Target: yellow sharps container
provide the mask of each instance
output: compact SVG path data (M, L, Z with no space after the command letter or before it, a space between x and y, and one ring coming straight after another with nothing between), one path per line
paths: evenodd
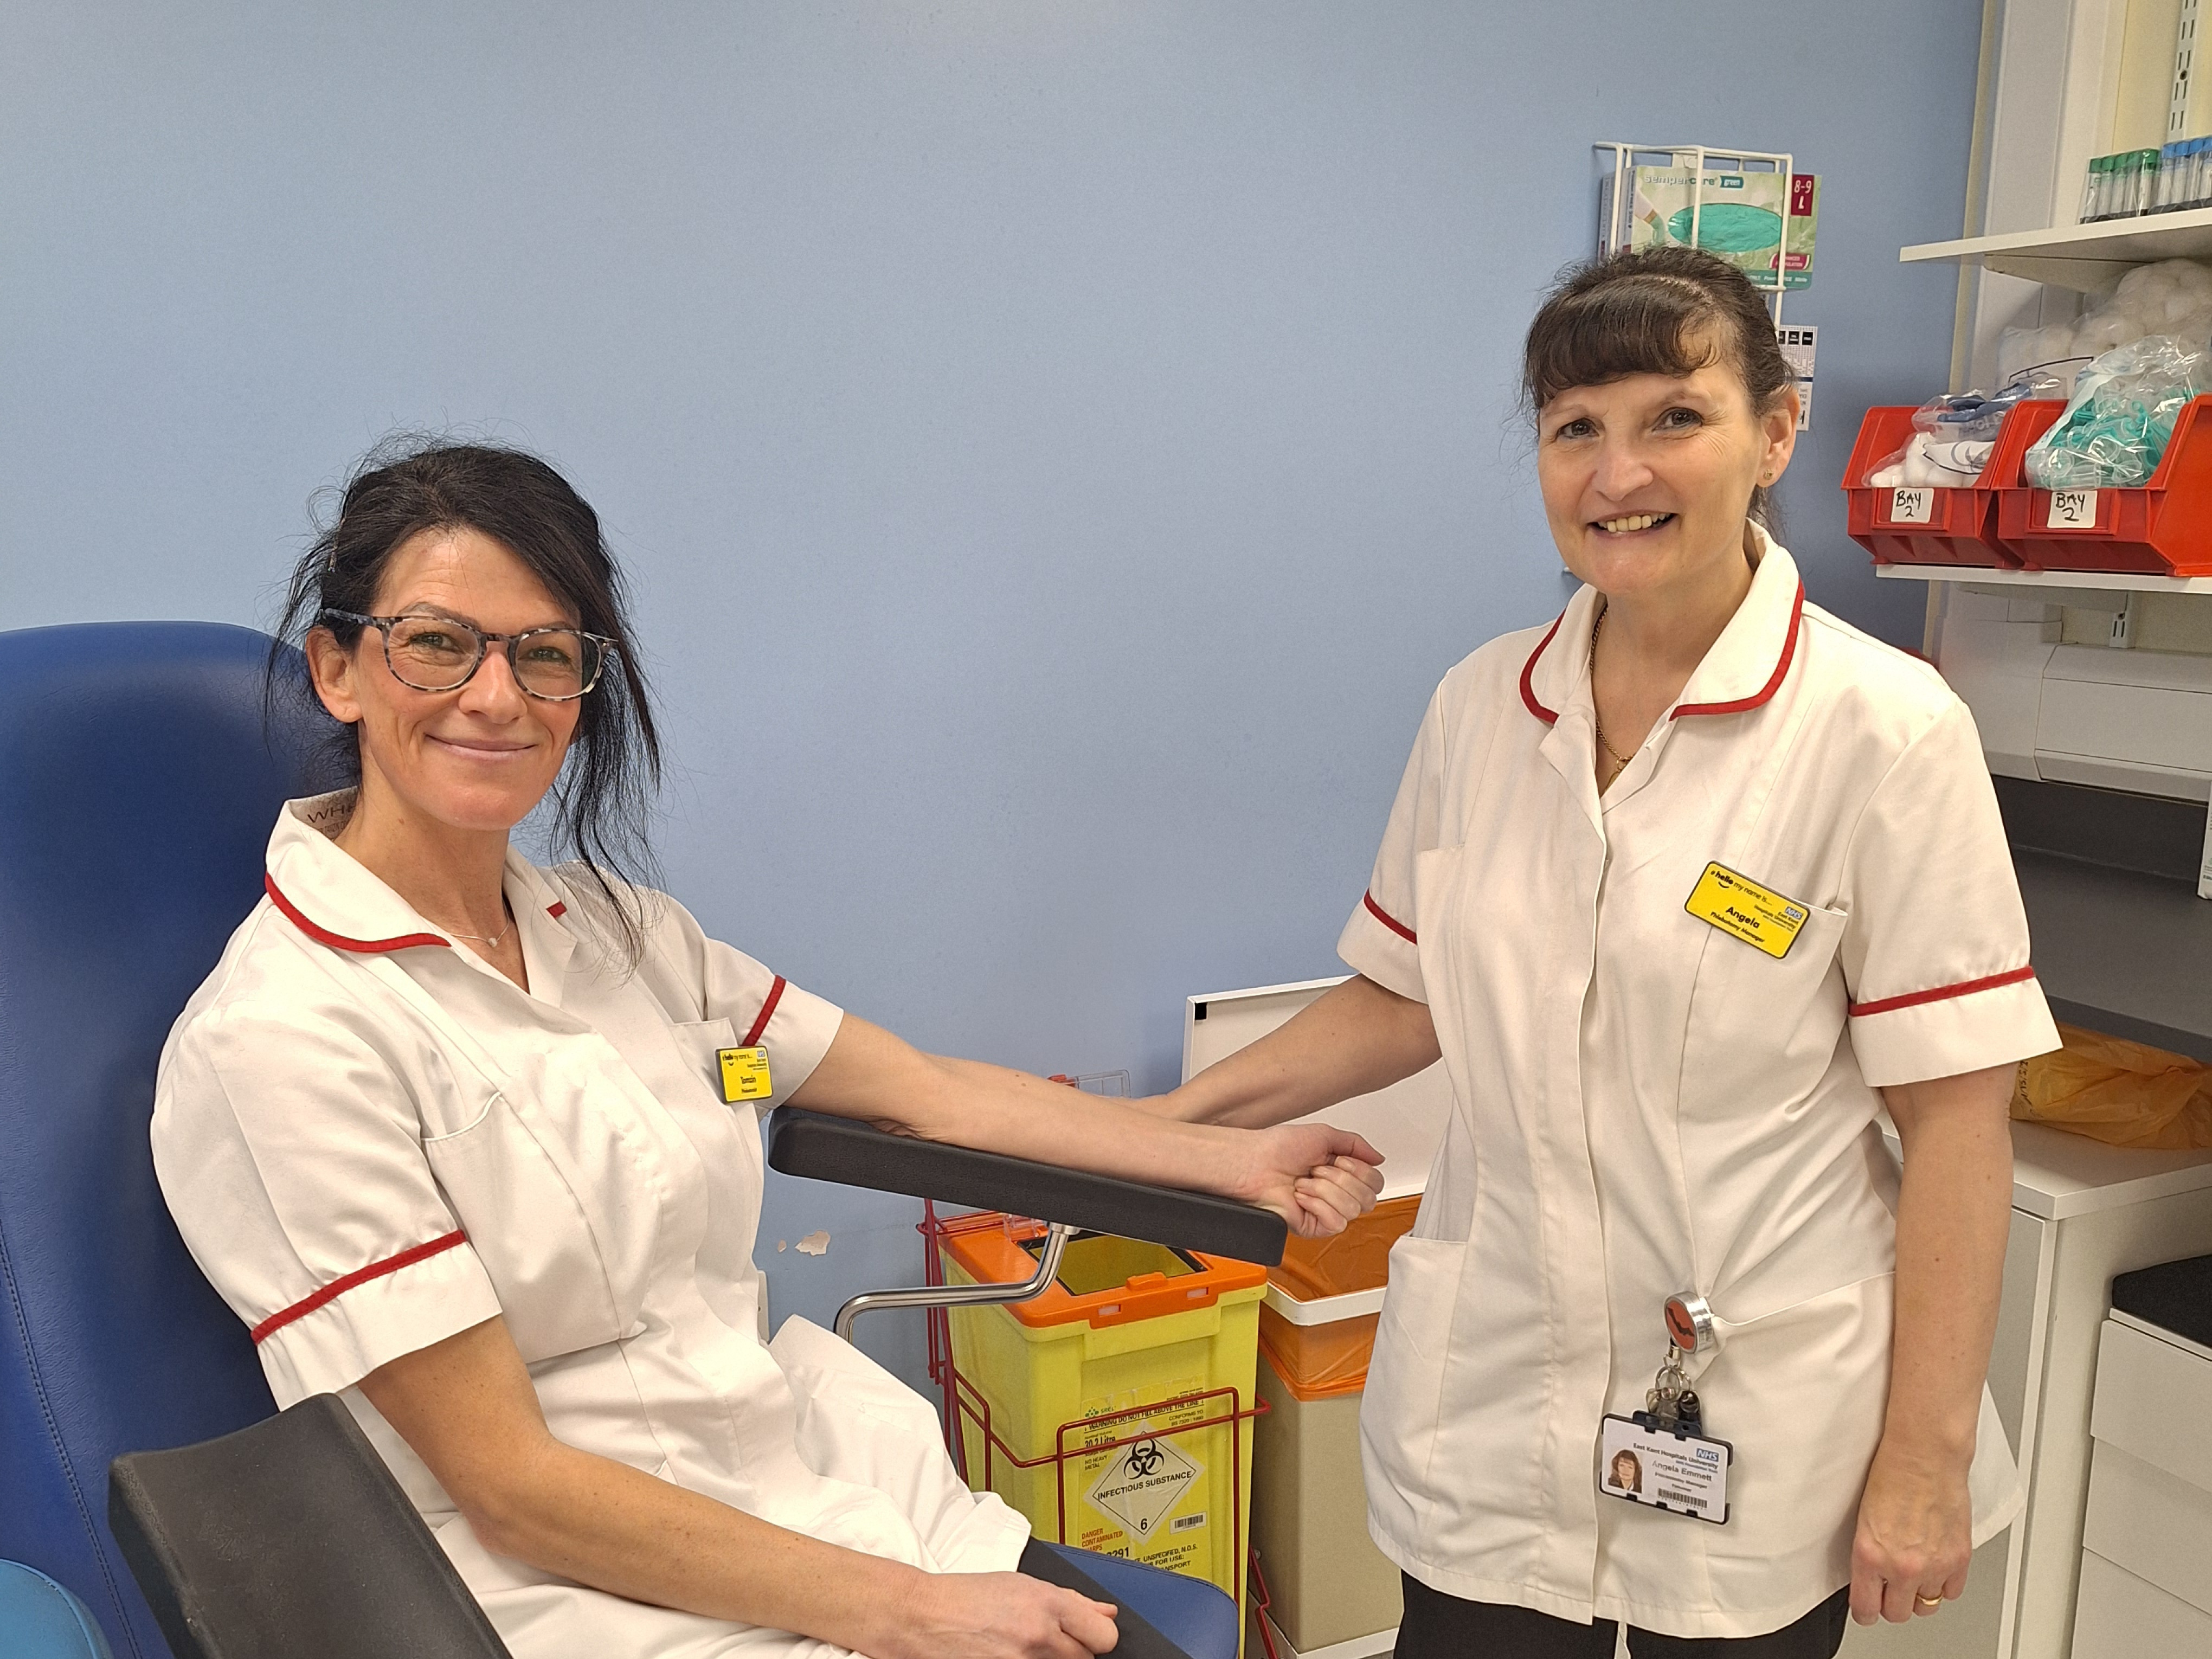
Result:
M1071 1238L1053 1285L1026 1304L950 1310L961 1453L970 1486L995 1492L1029 1518L1037 1536L1208 1579L1242 1603L1249 1525L1258 1314L1267 1274L1256 1265L1100 1234ZM1045 1231L1041 1225L988 1213L946 1222L939 1241L948 1284L1021 1282L1035 1274Z

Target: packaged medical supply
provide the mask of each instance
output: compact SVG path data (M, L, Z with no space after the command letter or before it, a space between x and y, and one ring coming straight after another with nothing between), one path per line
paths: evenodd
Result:
M2183 406L2207 389L2208 368L2203 345L2167 336L2152 336L2107 351L2084 369L2063 416L2028 451L2022 464L2028 483L2042 489L2140 487L2147 483L2155 470Z
M1913 436L1867 477L1866 485L1876 489L1963 487L1975 483L1986 466L2007 413L2018 403L2028 398L2051 398L2062 395L2057 380L2047 372L2028 371L1992 396L1975 392L1946 395L1926 403L1913 416Z
M1761 287L1796 289L1809 287L1817 233L1820 181L1818 175L1744 169L1708 168L1700 174L1685 167L1639 166L1626 170L1623 202L1615 204L1611 177L1601 183L1600 216L1604 243L1632 250L1691 244L1694 230L1695 244L1731 263Z
M2093 159L2089 165L2081 217L2083 222L2130 216L2152 210L2155 204L2161 152L2155 149L2142 149Z
M2037 328L2008 328L2001 335L1998 350L1999 379L2009 381L2027 368L2046 368L2065 382L2094 357L2115 347L2153 335L2168 335L2197 343L2212 337L2212 269L2190 260L2174 259L2135 268L2110 289L2091 297L2087 312L2078 320ZM2068 396L2071 384L2063 384L2059 391L2038 395ZM2212 159L2212 143L2196 159Z

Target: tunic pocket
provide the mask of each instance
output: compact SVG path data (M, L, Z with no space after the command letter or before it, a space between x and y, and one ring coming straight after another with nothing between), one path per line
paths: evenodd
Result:
M1437 1431L1452 1322L1467 1244L1408 1237L1394 1244L1389 1253L1389 1279L1360 1413L1362 1451L1371 1513L1387 1533L1412 1547L1419 1536L1412 1498L1428 1490L1427 1470Z
M620 1310L587 1216L554 1162L506 1097L495 1093L474 1123L458 1133L426 1140L423 1151L493 1284L510 1332L526 1364L613 1341L629 1333L635 1311Z

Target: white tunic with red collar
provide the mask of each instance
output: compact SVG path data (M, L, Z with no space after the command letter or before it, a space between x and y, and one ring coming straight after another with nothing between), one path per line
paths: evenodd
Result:
M1428 708L1365 895L1339 946L1353 969L1431 1007L1457 1107L1413 1234L1395 1247L1362 1416L1372 1534L1403 1570L1443 1593L1697 1638L1751 1635L1787 1625L1848 1581L1856 1510L1883 1420L1891 1350L1895 1181L1876 1123L1881 1087L1999 1066L2056 1047L1993 792L1969 714L1934 670L1808 605L1790 555L1765 542L1749 594L1669 710L1601 799L1587 661L1599 595L1584 587L1552 627L1492 640L1449 672ZM1665 1350L1662 1301L1681 1290L1702 1291L1723 1325L1718 1354L1691 1362L1708 1433L1734 1444L1729 1522L1720 1527L1599 1495L1599 1419L1640 1409ZM1781 960L1688 913L1685 903L1712 861L1792 899L1810 914ZM2020 1501L2010 1452L1985 1390L1972 1482L1977 1544L2007 1523Z
M793 1318L767 1344L763 1284L752 1256L764 1175L756 1109L721 1102L717 1049L765 1046L775 1106L806 1079L836 1035L841 1012L704 934L681 906L655 895L643 962L627 972L608 951L595 888L510 854L505 881L532 987L526 992L464 949L328 839L352 806L343 793L289 804L270 837L266 892L176 1024L161 1059L151 1139L163 1192L195 1260L251 1331L279 1406L326 1390L342 1394L519 1659L837 1653L825 1644L642 1605L574 1584L486 1551L438 1483L355 1386L379 1365L501 1314L529 1369L556 1437L805 1534L933 1570L1010 1570L1028 1538L1027 1523L994 1497L971 1496L950 1466L932 1407L881 1369L817 1328Z

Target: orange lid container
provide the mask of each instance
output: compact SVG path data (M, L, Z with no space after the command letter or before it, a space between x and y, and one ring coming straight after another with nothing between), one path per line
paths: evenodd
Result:
M1382 1288L1387 1284L1389 1249L1413 1225L1420 1198L1416 1194L1385 1200L1334 1238L1288 1240L1282 1263L1267 1274L1273 1291L1299 1304ZM1309 1401L1356 1392L1364 1389L1380 1315L1370 1311L1316 1323L1298 1323L1263 1304L1259 1318L1259 1346L1295 1397Z
M1036 1328L1083 1321L1096 1328L1123 1324L1210 1305L1224 1292L1255 1290L1266 1282L1268 1271L1255 1264L1103 1234L1080 1234L1068 1242L1055 1280L1041 1296L1004 1310L1026 1328ZM987 1212L948 1221L940 1241L940 1248L976 1283L1019 1283L1036 1273L1044 1225Z

